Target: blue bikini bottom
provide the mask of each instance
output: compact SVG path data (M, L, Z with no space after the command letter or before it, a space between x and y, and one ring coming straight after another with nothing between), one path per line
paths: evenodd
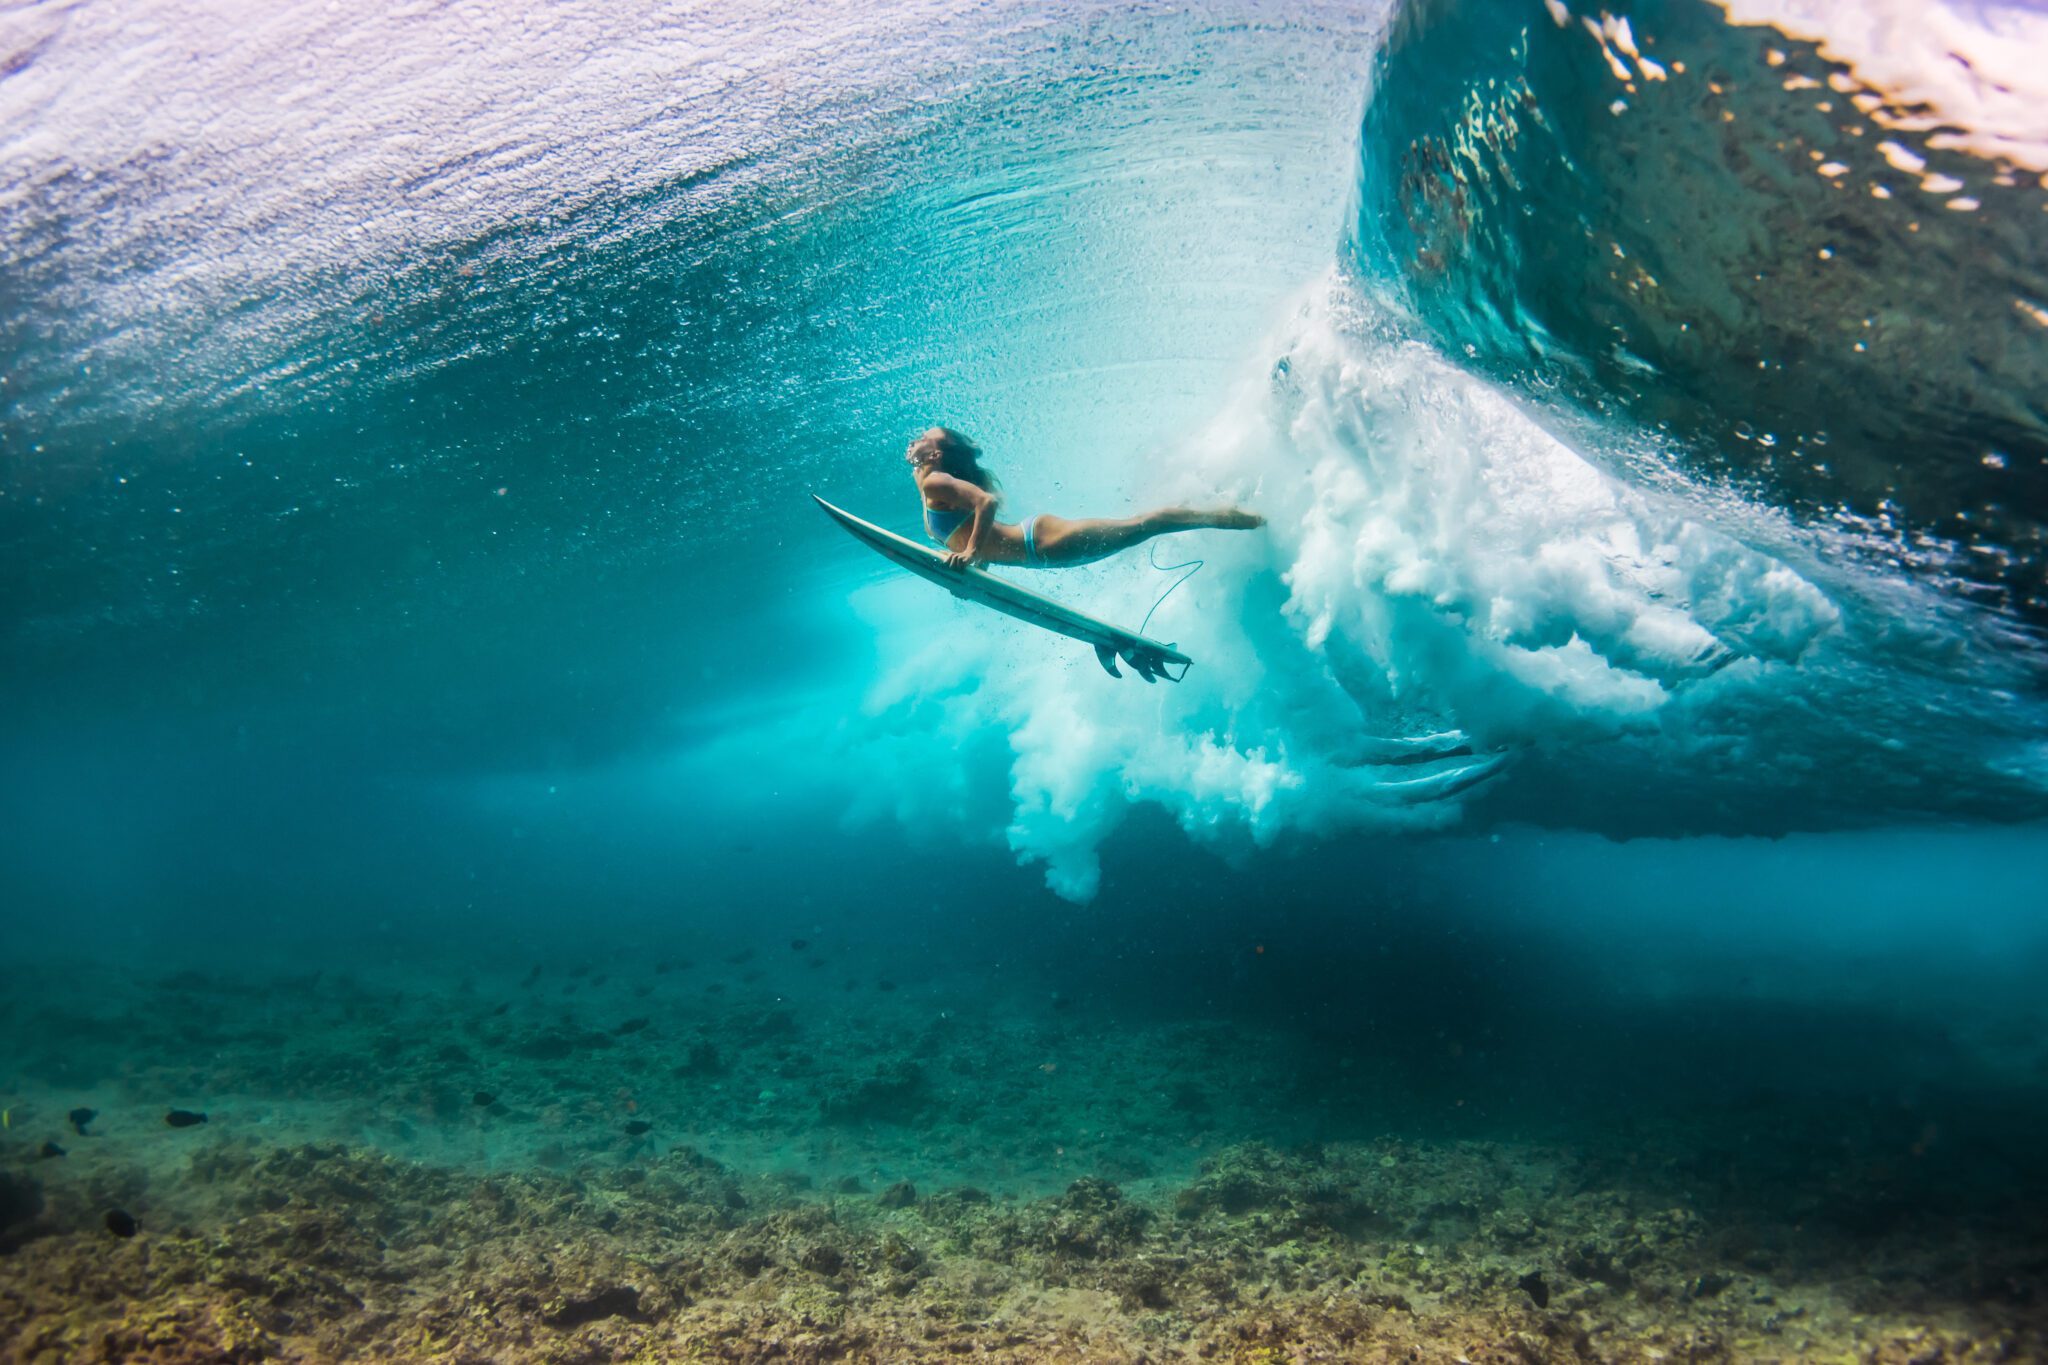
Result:
M968 513L939 510L927 507L924 511L925 525L928 537L941 546L947 546L953 533L971 518ZM1036 540L1036 528L1041 516L1035 515L1023 523L1022 528L1025 546L1025 566L1035 568L1050 567L1038 552Z

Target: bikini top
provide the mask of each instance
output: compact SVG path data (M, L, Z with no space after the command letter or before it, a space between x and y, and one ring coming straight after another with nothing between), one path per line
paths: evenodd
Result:
M949 543L951 536L962 525L971 520L971 513L959 511L938 509L926 506L924 510L925 529L930 539L942 545Z

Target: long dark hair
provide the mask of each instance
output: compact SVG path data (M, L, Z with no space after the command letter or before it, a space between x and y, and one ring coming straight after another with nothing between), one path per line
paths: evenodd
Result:
M1001 484L982 464L980 448L963 433L947 427L933 427L914 440L910 448L913 455L921 450L935 450L940 456L937 467L942 472L1000 496Z

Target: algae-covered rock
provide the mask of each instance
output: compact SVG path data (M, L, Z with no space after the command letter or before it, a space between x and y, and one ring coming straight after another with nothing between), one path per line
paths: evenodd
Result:
M566 1296L550 1303L543 1311L544 1320L550 1325L560 1328L571 1328L603 1318L618 1317L637 1320L642 1317L639 1288L627 1285L615 1285L574 1296Z
M1219 1215L1229 1218L1248 1218L1269 1244L1303 1236L1337 1234L1361 1236L1382 1228L1387 1222L1358 1169L1333 1165L1324 1155L1283 1154L1260 1142L1234 1145L1204 1161L1197 1179L1176 1194L1173 1206L1178 1217L1194 1220Z
M846 1265L846 1255L836 1247L829 1244L818 1244L803 1249L798 1258L798 1264L815 1274L826 1277L836 1276Z
M1298 1163L1289 1161L1263 1143L1252 1142L1233 1146L1203 1161L1198 1179L1176 1195L1176 1208L1180 1213L1197 1215L1214 1210L1237 1216L1258 1209L1279 1208L1289 1203L1289 1186L1305 1183L1309 1173Z
M747 1207L748 1202L736 1177L726 1166L690 1147L678 1147L665 1154L647 1171L645 1185L651 1195L669 1202L679 1210L687 1209L702 1214L722 1226L732 1226L732 1215Z
M1084 1177L1073 1182L1053 1206L1042 1225L1043 1243L1056 1253L1069 1256L1092 1257L1112 1254L1140 1241L1153 1216L1149 1209L1127 1202L1118 1186L1096 1177Z
M877 1248L877 1257L882 1264L901 1274L908 1274L920 1268L924 1262L924 1255L895 1231L890 1231L883 1236Z

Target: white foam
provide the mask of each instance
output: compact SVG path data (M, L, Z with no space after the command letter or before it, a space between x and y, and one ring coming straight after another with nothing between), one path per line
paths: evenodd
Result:
M877 624L921 623L871 698L851 748L917 822L939 820L976 736L1003 734L1010 811L1002 835L1020 858L1041 863L1058 894L1085 901L1098 889L1100 844L1136 804L1162 807L1194 838L1221 849L1360 828L1439 827L1457 822L1494 767L1526 748L1657 731L1673 701L1716 689L1767 689L1840 620L1827 596L1793 570L1629 489L1570 452L1500 394L1416 344L1377 338L1344 286L1323 282L1264 355L1285 354L1283 368L1262 361L1158 484L1161 500L1245 499L1273 523L1256 537L1202 532L1169 547L1171 560L1203 553L1210 566L1162 608L1150 633L1175 640L1198 661L1184 684L1150 689L1100 676L1086 650L963 609L939 619L928 596L900 599ZM1134 624L1166 581L1132 555L1094 572L1062 574L1042 585L1089 610ZM1419 766L1372 756L1367 739L1434 732L1467 737L1465 750ZM910 756L899 737L911 735L925 748Z
M1936 4L1926 0L1719 0L1735 24L1766 25L1817 45L1822 55L1849 68L1858 82L1883 96L1887 104L1869 110L1883 125L1928 134L1927 144L2010 162L2036 172L2048 172L2048 13L2021 5L1984 0Z

